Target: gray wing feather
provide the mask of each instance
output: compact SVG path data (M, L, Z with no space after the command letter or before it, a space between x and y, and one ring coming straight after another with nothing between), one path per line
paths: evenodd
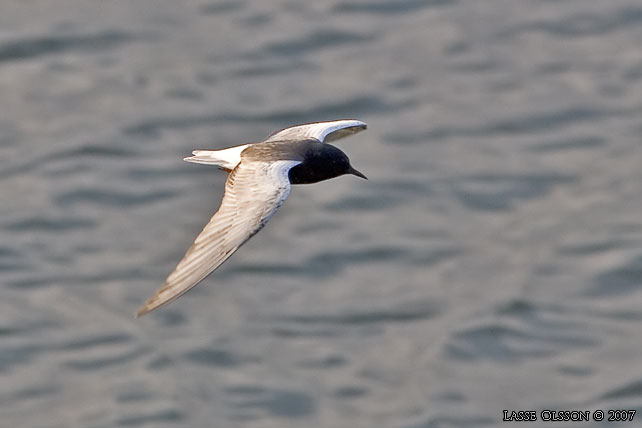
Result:
M235 251L262 228L290 194L289 170L301 161L280 161L274 162L242 161L229 175L225 187L225 193L220 207L197 237L192 245L175 269L167 278L164 285L137 311L138 317L168 303L177 298L195 286L227 260Z

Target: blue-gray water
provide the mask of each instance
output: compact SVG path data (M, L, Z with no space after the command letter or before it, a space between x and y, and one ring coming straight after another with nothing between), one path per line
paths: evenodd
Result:
M504 426L501 410L642 409L642 3L634 0L476 0L188 1L5 0L0 19L0 425L8 427L298 427L403 428ZM369 123L368 131L336 143L371 180L345 177L310 186L297 186L270 224L202 285L162 310L136 321L132 313L163 281L220 202L225 174L213 168L181 162L192 149L225 147L259 139L277 129L302 122L356 117ZM632 423L588 423L581 426L639 426L642 414ZM538 423L560 428L570 423Z

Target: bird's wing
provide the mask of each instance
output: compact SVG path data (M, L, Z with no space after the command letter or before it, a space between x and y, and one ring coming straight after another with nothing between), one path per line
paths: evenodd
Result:
M288 176L289 170L301 161L285 160L269 162L242 160L236 168L230 173L226 183L224 196L220 207L202 231L173 272L169 275L164 284L137 312L138 317L174 300L195 286L216 269L226 260L243 244L261 229L289 195L291 187Z
M363 122L356 120L349 119L347 120L340 120L324 122L320 122L305 124L283 129L268 136L265 142L284 140L297 140L313 138L321 142L330 142L356 133L366 129L367 125Z

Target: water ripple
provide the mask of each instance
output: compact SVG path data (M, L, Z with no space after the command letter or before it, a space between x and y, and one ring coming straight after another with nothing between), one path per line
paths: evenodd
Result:
M11 368L22 365L28 365L33 363L32 360L42 355L45 350L46 350L44 345L33 345L29 344L8 348L3 348L0 354L0 373L9 371Z
M473 360L486 359L498 362L517 362L526 359L548 357L577 348L586 348L596 346L599 342L586 332L587 328L580 323L567 319L565 307L542 307L525 301L517 300L497 308L496 313L497 317L493 321L485 323L479 322L455 334L452 340L445 348L448 356L464 360Z
M7 224L6 226L9 230L18 231L31 231L57 233L69 230L82 229L86 229L95 227L97 223L95 220L89 218L71 217L53 218L50 216L36 216L31 218L27 218Z
M317 67L310 63L302 61L289 61L285 64L281 62L274 64L268 64L260 65L255 63L251 66L239 68L232 71L229 77L239 79L254 78L277 75L281 76L287 74L299 73L303 71L311 72L317 68Z
M93 336L78 339L76 338L68 342L61 345L59 349L70 351L78 351L95 348L95 347L107 345L119 345L133 341L130 335L122 333L110 333L112 334L98 335L99 336L91 335Z
M227 350L211 348L201 348L199 349L195 349L185 354L185 358L192 363L218 367L235 367L248 360Z
M583 37L600 35L630 27L638 26L642 21L642 8L629 6L610 14L600 13L583 13L557 20L542 20L520 25L502 32L497 36L505 38L513 38L522 33L533 32L542 32L557 37Z
M351 310L340 314L294 315L285 315L274 318L281 322L300 324L355 325L381 323L402 323L418 321L434 318L440 314L444 306L433 301L425 301L423 302L413 302L402 304L398 304L390 308L384 308L377 310L370 309L366 310Z
M3 398L3 402L20 404L30 400L39 399L59 393L61 389L60 385L52 383L46 383L44 384L39 384L35 386L23 387L11 393L10 397Z
M365 2L347 1L337 4L334 8L334 12L347 13L362 13L388 15L393 14L400 14L414 12L428 7L448 5L453 4L456 0L399 0L394 2L382 1L371 1Z
M74 358L64 363L65 367L71 370L78 371L86 371L91 372L105 368L112 368L113 366L124 365L128 364L137 359L143 355L147 354L147 350L140 348L134 350L117 352L113 355L90 358Z
M642 290L642 284L640 280L642 277L642 256L639 256L616 267L600 273L595 277L593 286L585 293L589 296L594 297L618 296L631 294Z
M312 397L301 391L268 388L256 385L242 386L228 387L226 391L238 411L242 411L244 415L248 412L263 410L274 416L292 418L298 418L312 415L316 410L316 405Z
M371 34L367 35L354 32L324 29L310 34L304 37L299 37L294 40L270 43L262 47L260 51L262 55L269 53L273 55L292 56L304 54L312 54L317 50L340 46L347 44L369 42L375 37Z
M572 150L582 150L599 148L604 146L607 142L605 138L596 136L586 136L584 137L576 137L563 140L539 143L531 147L532 152L547 153L549 152L554 153Z
M455 193L461 202L471 209L483 211L504 211L510 209L519 201L539 198L548 193L556 186L569 183L575 180L573 176L558 174L535 174L511 175L483 174L459 179L454 183Z
M93 189L75 189L58 194L55 198L56 205L67 207L79 204L87 203L102 206L125 206L144 205L157 202L174 196L179 192L170 190L165 190L138 192L134 192L121 190Z
M332 393L334 397L341 400L346 399L351 399L360 398L368 394L368 388L366 387L355 385L349 385L347 386L343 386L336 389Z
M410 425L405 428L426 428L451 427L473 427L494 426L497 424L497 420L493 418L480 416L478 417L452 416L437 416L431 418L427 421L416 425Z
M317 358L305 360L299 362L298 366L303 368L318 369L328 370L327 369L342 367L349 363L348 362L347 358L339 355L329 355L322 358Z
M430 141L462 137L486 137L500 135L525 134L535 134L565 128L575 124L590 121L597 121L601 119L622 114L633 113L639 109L612 110L595 107L576 106L556 111L550 111L503 119L479 126L446 126L438 127L430 131L421 133L402 133L388 134L385 138L387 142L392 143L418 144Z
M302 263L292 264L278 263L262 264L251 264L247 263L227 269L224 275L245 274L251 273L256 274L295 275L299 275L313 277L323 277L337 274L347 266L352 266L358 263L378 263L399 261L405 259L408 252L406 249L391 247L381 247L377 248L371 248L349 251L340 251L322 252L311 257L306 261ZM419 259L424 256L418 255Z
M632 399L639 400L639 398L642 394L642 378L631 382L628 382L623 385L605 392L600 398L600 400L611 400Z
M112 143L96 144L83 144L82 146L59 151L53 154L47 155L46 160L50 161L58 159L64 159L93 158L98 158L102 160L106 158L123 158L133 156L135 152L129 148L117 143L111 142Z
M245 7L245 2L241 0L236 0L234 1L224 1L213 3L205 4L200 6L199 9L200 13L207 15L222 15L241 10Z
M68 51L80 50L89 51L113 48L136 39L140 37L128 33L116 31L107 31L103 33L68 36L45 36L36 38L19 40L0 44L0 63L10 61L30 59L45 55L59 54Z
M117 420L117 426L150 426L150 424L166 422L175 423L185 420L185 416L183 412L172 408L171 409L167 409L145 414L139 414L122 417Z
M268 113L257 114L245 113L227 113L215 115L207 115L183 117L170 117L147 119L126 127L123 132L128 135L140 134L154 136L158 135L160 131L167 129L180 129L206 126L210 127L223 123L238 123L242 124L254 122L279 123L303 123L327 118L334 119L338 117L350 117L356 110L362 114L395 111L399 111L412 106L414 102L389 103L384 101L380 98L368 95L362 95L336 102L318 103L313 106L306 106L302 108L276 109Z

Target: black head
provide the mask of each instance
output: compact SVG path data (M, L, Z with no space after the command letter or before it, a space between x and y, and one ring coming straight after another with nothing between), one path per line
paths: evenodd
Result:
M302 146L303 162L290 170L289 175L290 182L293 184L307 184L314 183L347 174L351 174L366 179L367 177L352 167L348 158L341 150L329 144L316 141L305 141Z

